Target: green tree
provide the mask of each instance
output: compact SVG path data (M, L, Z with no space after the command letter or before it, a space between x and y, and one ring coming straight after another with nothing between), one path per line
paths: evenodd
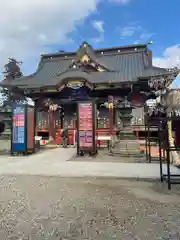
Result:
M13 58L9 58L9 62L6 64L4 66L5 71L3 72L4 74L4 80L14 80L16 78L23 76L22 72L21 71L20 66L22 63L21 61L17 61L17 60Z
M17 61L17 60L13 58L9 58L9 62L8 63L4 65L4 70L3 72L4 76L4 80L2 81L9 83L7 82L13 81L13 80L22 76L23 76L23 74L20 68L20 66L22 63L21 61ZM10 88L1 88L0 93L1 94L0 99L0 103L2 107L5 105L15 101L25 101L26 99L18 90Z

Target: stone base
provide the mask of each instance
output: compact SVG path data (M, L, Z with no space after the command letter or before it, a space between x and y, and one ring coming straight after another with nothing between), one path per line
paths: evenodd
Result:
M115 145L117 146L113 149L113 153L117 155L118 155L125 157L140 157L140 158L144 157L144 152L140 150L140 143L136 140L128 139L122 140L122 139Z

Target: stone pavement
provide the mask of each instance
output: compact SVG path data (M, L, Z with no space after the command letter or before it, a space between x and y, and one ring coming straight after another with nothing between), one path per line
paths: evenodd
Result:
M154 179L159 179L159 164L153 163L135 163L101 162L93 162L92 160L83 162L68 161L71 157L71 160L76 153L76 149L74 148L62 149L64 148L58 148L42 152L37 154L26 157L7 157L0 156L0 175L30 175L49 176L72 177L104 177L127 178ZM171 172L175 174L175 173L180 174L180 170L172 165L171 168ZM166 173L166 165L163 165L163 172Z

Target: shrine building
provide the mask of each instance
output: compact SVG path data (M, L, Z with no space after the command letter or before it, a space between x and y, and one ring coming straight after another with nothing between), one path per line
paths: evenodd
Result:
M68 52L62 51L54 53L41 55L39 64L36 71L30 75L17 78L13 80L5 79L2 84L5 86L17 87L22 90L24 94L34 100L36 108L36 134L46 139L52 138L55 144L61 144L61 140L60 133L64 125L68 125L72 131L76 129L77 116L76 112L77 102L92 99L96 100L97 112L97 131L109 131L109 112L108 108L104 107L104 103L108 102L109 96L113 97L114 108L113 109L113 131L115 132L118 127L123 127L123 124L131 126L133 130L137 134L144 131L144 103L149 99L157 99L157 91L162 91L168 87L177 76L178 71L153 66L152 61L152 52L149 48L149 43L138 44L108 48L95 49L85 41L76 52ZM54 111L50 111L42 106L47 100L54 106ZM72 139L68 141L71 145Z

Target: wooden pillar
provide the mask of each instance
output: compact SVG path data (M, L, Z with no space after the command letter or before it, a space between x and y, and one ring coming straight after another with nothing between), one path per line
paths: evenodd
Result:
M112 152L112 148L113 134L113 103L114 101L113 96L108 96L108 104L109 108L108 106L109 112L109 127L111 139L110 148L109 150L110 154L114 154Z
M54 141L55 139L56 134L55 123L55 112L51 111L49 113L49 136L53 138Z
M136 130L136 138L139 139L139 130Z
M108 100L109 108L108 107L109 113L109 125L110 135L112 138L113 132L113 106L112 108L113 104L114 100L113 101L113 96L108 96Z
M109 108L109 125L110 135L112 138L113 132L113 109L111 108Z

